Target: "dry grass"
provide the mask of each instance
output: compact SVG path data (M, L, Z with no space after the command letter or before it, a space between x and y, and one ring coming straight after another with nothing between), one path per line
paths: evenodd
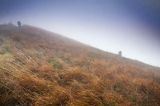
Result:
M3 35L7 35L7 37L3 36L3 41L0 47L4 51L0 55L0 106L160 106L160 74L158 70L160 69L132 61L132 60L122 58L115 55L103 52L78 43L70 40L61 36L58 36L55 34L32 27L25 26L22 28L22 32L17 32L6 28Z

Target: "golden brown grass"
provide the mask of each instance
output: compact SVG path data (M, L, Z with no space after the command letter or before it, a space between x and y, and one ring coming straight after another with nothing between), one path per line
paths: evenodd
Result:
M0 50L0 106L160 106L160 69L127 59L89 47L85 45L76 42L53 33L48 32L37 28L27 26L23 26L21 32L17 32L9 28L4 30L3 34L8 36L2 36L3 40L3 43Z

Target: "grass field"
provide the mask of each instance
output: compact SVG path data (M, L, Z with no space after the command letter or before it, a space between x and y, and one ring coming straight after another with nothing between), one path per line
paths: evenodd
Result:
M0 25L0 106L160 106L160 68L151 66L137 61L128 59L123 57L96 49L64 37L60 35L37 28L30 26L22 26L20 33L15 25Z

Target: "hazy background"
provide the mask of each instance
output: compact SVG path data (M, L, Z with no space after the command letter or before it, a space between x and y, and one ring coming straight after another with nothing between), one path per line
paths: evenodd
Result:
M121 50L124 56L129 58L136 59L155 66L160 66L160 20L160 0L0 0L0 23L6 23L10 22L14 23L18 20L22 21L22 23L28 24L36 26L61 34L79 41L109 52L116 53Z

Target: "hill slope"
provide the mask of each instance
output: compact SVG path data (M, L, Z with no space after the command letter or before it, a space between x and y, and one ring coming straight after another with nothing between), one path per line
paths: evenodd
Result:
M22 26L20 33L17 27L13 25L0 25L0 106L160 106L160 69L155 67L150 66L143 63L120 57L116 55L99 50L80 43L64 37L60 35L53 33L37 28L30 26Z

